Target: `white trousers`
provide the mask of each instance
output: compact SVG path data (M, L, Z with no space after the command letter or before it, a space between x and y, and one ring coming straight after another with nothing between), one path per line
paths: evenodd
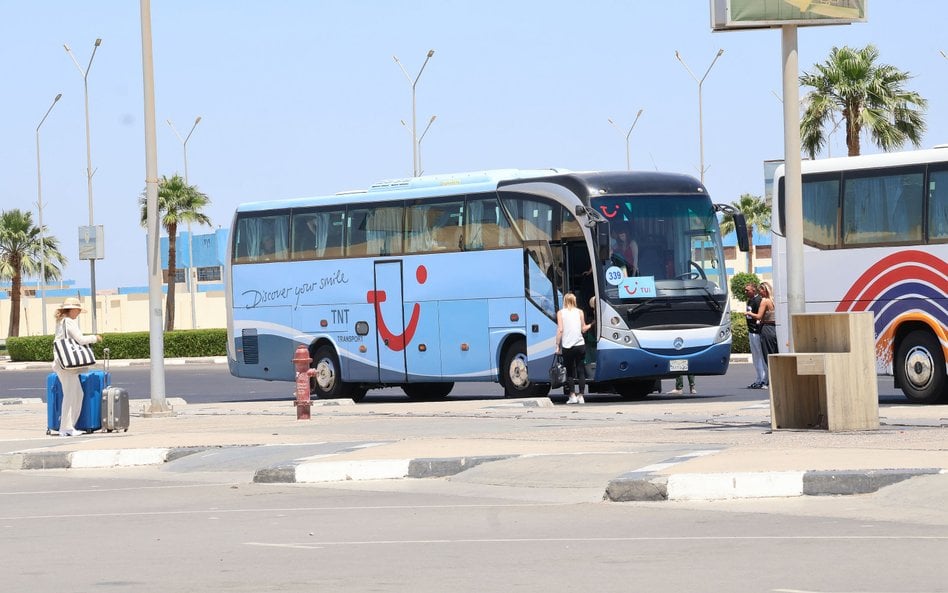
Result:
M79 377L80 369L67 369L60 367L58 363L55 366L55 371L62 385L63 395L61 420L59 428L59 433L70 432L75 429L75 424L79 417L81 411L83 396L82 388Z

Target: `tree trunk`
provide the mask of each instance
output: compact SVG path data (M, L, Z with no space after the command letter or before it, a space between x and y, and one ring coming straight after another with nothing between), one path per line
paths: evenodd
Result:
M167 227L169 248L168 257L168 283L166 301L166 318L165 331L174 331L175 305L176 269L176 246L177 224L172 224Z
M19 332L20 310L22 283L20 264L19 259L14 258L12 262L13 272L11 286L11 304L10 321L8 335L10 337L19 337Z
M859 124L855 119L858 115L858 108L845 114L846 120L846 139L848 151L848 156L860 156L860 142L859 138L860 132L860 128Z

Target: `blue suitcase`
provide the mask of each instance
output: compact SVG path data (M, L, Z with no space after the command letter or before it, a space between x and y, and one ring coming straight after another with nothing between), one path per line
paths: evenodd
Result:
M102 392L111 382L110 373L105 371L90 371L79 375L80 381L83 391L83 401L79 417L74 428L87 432L92 432L101 429L101 412ZM50 373L47 378L47 435L59 429L61 418L62 399L63 395L61 383L56 373Z

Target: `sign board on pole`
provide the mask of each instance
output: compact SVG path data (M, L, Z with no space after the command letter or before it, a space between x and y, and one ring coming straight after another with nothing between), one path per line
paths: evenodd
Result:
M867 22L867 0L711 0L711 23L713 31L720 31L736 29L769 28L787 25L805 26L813 25L848 24L855 22Z
M80 260L97 260L104 259L104 230L103 225L93 225L89 226L79 226L79 241L78 256Z

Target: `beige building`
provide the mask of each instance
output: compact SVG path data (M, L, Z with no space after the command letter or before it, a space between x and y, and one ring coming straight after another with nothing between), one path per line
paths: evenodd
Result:
M100 291L96 298L98 333L117 333L149 331L148 293L120 294L116 291ZM175 298L175 329L191 329L224 328L226 324L226 314L224 294L222 290L195 293L195 319L196 323L192 324L191 297L184 283L176 285ZM43 335L42 315L46 315L47 334L53 334L55 330L55 312L66 296L46 297L46 309L44 313L41 298L37 296L23 296L20 302L20 336ZM0 300L0 339L8 338L11 299L4 298ZM87 312L79 317L80 327L86 333L92 332L91 296L80 296L82 303ZM163 310L166 297L163 293L162 300Z

